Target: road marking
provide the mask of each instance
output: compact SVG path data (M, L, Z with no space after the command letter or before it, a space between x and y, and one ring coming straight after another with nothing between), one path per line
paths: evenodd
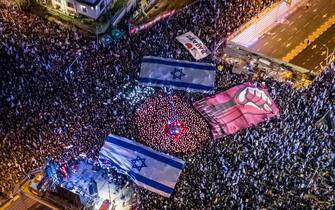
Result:
M289 37L288 41L289 41L294 38L297 38L294 36L290 36L292 37Z
M322 18L326 18L328 15L328 13L327 13L323 15Z
M311 23L309 22L307 23L303 26L304 28Z
M277 33L276 35L272 36L272 39L275 39L277 37Z
M283 28L279 31L282 32L287 28Z
M267 41L264 45L264 46L268 45L268 43Z
M291 46L291 43L289 43L285 46L287 47Z
M302 14L301 14L297 17L300 18L302 17Z
M313 49L317 48L317 45L316 44L312 46L312 50Z
M313 12L317 12L319 10L317 8L313 10Z
M282 39L283 38L278 38L277 40L279 43Z
M322 56L326 55L326 51L324 51L321 53L321 57Z

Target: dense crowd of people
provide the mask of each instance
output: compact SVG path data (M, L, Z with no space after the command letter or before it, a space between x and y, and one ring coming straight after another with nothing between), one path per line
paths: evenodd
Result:
M148 55L187 60L192 60L191 56L174 37L192 30L212 50L223 39L241 25L277 0L233 0L220 1L214 0L200 1L179 11L173 16L138 34L124 37L119 41L108 47L103 48L93 39L10 6L0 3L0 67L1 71L0 94L0 158L0 192L5 196L10 196L10 191L28 171L42 165L49 154L59 161L64 161L83 153L92 158L96 158L106 135L111 133L136 140L139 134L135 111L140 104L131 107L124 98L114 98L119 92L123 85L130 83L129 88L136 86L142 57ZM334 95L334 66L327 68L308 88L296 90L288 84L264 77L256 81L265 83L272 97L281 109L281 116L277 119L272 119L253 127L215 141L208 138L208 142L194 154L178 156L186 161L186 167L183 171L171 198L164 198L140 188L135 189L139 199L135 205L140 209L171 209L280 208L295 209L311 207L316 208L330 208L334 206L334 145L331 139L334 135L334 130L328 131L319 130L314 124L329 110L335 110L330 100ZM225 71L217 71L216 90L224 90L246 81L250 81L249 75L232 75L231 66L222 63L216 63L225 66ZM178 92L185 102L190 104L206 95L197 93ZM220 62L210 56L203 61L212 62Z
M195 151L210 140L210 133L207 122L193 109L191 104L186 101L187 99L180 98L174 94L173 96L166 93L159 93L147 99L136 109L135 118L139 136L138 135L137 140L159 151L166 152L170 154L187 154ZM179 131L181 133L179 138L174 139L172 138L178 134L171 134L171 132L164 132L164 128L169 122L173 122L178 121L184 124L185 128L185 132Z

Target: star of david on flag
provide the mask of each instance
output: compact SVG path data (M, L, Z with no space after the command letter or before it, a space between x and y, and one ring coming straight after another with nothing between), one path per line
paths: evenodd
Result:
M183 68L175 68L174 71L170 72L172 74L173 78L173 79L177 79L182 80L182 77L186 75L183 73Z
M145 158L142 158L139 156L138 155L136 159L133 159L131 160L132 164L132 168L134 168L138 170L138 171L142 171L140 170L144 167L147 167L145 163Z
M174 157L154 150L150 148L120 136L113 135L109 135L106 139L104 144L99 153L99 159L103 166L106 161L112 162L111 167L115 168L119 172L127 175L138 185L166 197L170 197L170 196L174 189L175 185L184 166L184 161Z

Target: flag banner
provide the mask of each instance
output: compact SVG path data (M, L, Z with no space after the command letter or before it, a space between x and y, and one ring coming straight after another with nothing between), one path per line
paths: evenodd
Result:
M111 161L118 171L127 175L138 185L168 198L172 193L179 176L184 166L184 161L174 157L154 150L150 148L120 136L113 135L109 135L106 139L99 153L99 157L100 161Z
M191 32L187 32L187 33L181 35L175 38L179 41L179 42L183 44L185 48L189 51L196 60L199 60L208 56L210 53L209 49L206 46L198 37Z
M194 107L208 120L212 128L212 132L214 139L220 138L225 134L232 134L243 128L247 128L263 121L268 118L279 116L279 110L266 89L262 87L261 88L256 86L250 82L246 82L225 91L216 94L216 95L208 97L194 103Z
M209 92L214 90L215 77L216 73L214 65L209 63L203 63L184 61L151 56L145 56L142 61L140 74L139 83L143 85L162 87L170 87L176 89L186 90L198 92Z

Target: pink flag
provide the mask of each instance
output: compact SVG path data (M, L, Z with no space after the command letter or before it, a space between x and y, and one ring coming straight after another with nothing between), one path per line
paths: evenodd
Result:
M256 87L252 82L246 82L230 89L216 94L216 95L208 97L194 103L194 107L207 119L212 127L212 132L214 139L219 138L223 136L223 131L227 134L232 134L243 128L247 128L264 120L275 116L279 116L279 110L277 106L273 101L266 88L260 87Z

